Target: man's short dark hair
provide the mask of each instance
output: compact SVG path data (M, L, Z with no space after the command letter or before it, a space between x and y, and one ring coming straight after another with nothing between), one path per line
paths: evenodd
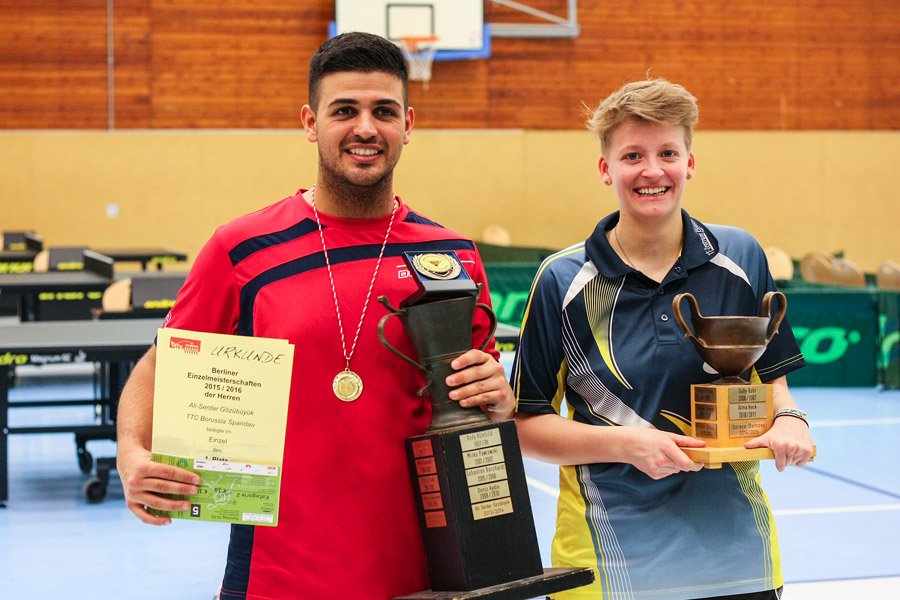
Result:
M350 72L384 72L396 76L402 81L404 107L408 107L408 77L407 64L402 52L397 45L380 36L361 32L348 32L337 36L325 42L311 58L308 83L309 103L313 110L317 110L321 78L331 73Z

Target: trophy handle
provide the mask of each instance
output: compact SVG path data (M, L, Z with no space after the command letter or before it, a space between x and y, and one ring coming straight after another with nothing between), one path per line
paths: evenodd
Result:
M483 310L488 316L490 323L489 331L483 342L480 346L479 350L484 351L495 332L497 327L497 320L496 315L490 307L483 303L476 303L475 307ZM476 283L477 292L476 295L476 300L479 298L485 287L483 283Z
M399 316L400 312L390 306L385 296L379 296L378 300L388 308L391 312L383 316L379 322L377 328L377 334L383 346L397 356L421 371L424 375L425 379L425 385L417 391L417 396L422 397L427 393L428 388L432 385L433 381L431 374L427 369L411 358L401 352L388 342L384 333L384 325L390 317Z
M770 317L770 322L767 329L766 344L768 344L777 332L780 324L786 313L786 296L781 292L777 291L767 292L763 299L761 312L761 316L766 317ZM778 308L773 318L771 315L771 306L772 300L778 298Z
M382 317L377 326L377 334L380 341L386 348L397 356L421 371L426 375L426 379L429 379L428 371L423 366L394 347L387 339L384 333L384 327L387 321L391 317L400 316L404 312L391 306L386 296L382 295L376 299L387 308L390 312Z
M685 338L689 338L693 341L700 342L686 322L681 312L681 306L682 300L687 299L691 310L691 317L693 322L695 317L702 318L697 302L693 295L689 293L683 293L675 296L672 303L674 317L679 325L685 333Z
M490 340L496 331L497 325L497 319L495 314L489 306L483 303L476 303L475 307L483 310L487 315L490 321L489 331L479 349L482 351L486 348Z

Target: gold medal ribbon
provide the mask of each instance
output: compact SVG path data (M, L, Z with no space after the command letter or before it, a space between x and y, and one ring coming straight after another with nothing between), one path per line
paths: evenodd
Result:
M345 370L338 373L333 381L333 392L338 399L345 402L351 402L359 398L363 390L363 383L361 377L350 369L350 361L355 351L369 302L371 298L375 282L392 227L399 203L395 197L388 226L376 263L363 308L359 323L349 353L347 349L339 305L331 266L323 230L315 202L315 184L310 191L310 200L316 220L326 262L327 271L331 285L341 338L343 354L346 362Z

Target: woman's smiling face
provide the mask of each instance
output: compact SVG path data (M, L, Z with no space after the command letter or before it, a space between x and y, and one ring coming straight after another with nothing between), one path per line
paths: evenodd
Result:
M667 125L632 119L618 125L610 137L609 146L599 160L599 169L604 182L614 186L622 213L638 219L653 219L670 216L674 213L680 213L682 197L687 179L693 175L695 168L695 158L686 145L684 128L676 125Z

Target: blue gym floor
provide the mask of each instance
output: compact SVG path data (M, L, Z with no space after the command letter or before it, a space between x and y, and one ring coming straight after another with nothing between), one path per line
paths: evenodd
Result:
M121 486L114 475L105 502L89 505L80 492L87 477L78 470L74 440L71 434L45 435L15 435L10 438L10 490L8 507L0 510L0 599L128 599L210 600L216 592L222 572L229 529L226 525L179 521L162 529L143 525L125 509ZM900 391L851 388L795 388L792 393L809 415L818 455L811 465L778 473L772 461L763 461L763 482L776 513L786 582L785 600L828 600L840 598L900 599ZM49 376L38 368L22 369L11 399L85 397L91 390L90 373L64 370ZM531 499L545 564L549 566L549 547L553 532L558 475L555 466L527 460ZM93 423L90 406L47 409L15 409L10 414L10 426ZM98 441L87 446L95 457L115 455L114 443Z

